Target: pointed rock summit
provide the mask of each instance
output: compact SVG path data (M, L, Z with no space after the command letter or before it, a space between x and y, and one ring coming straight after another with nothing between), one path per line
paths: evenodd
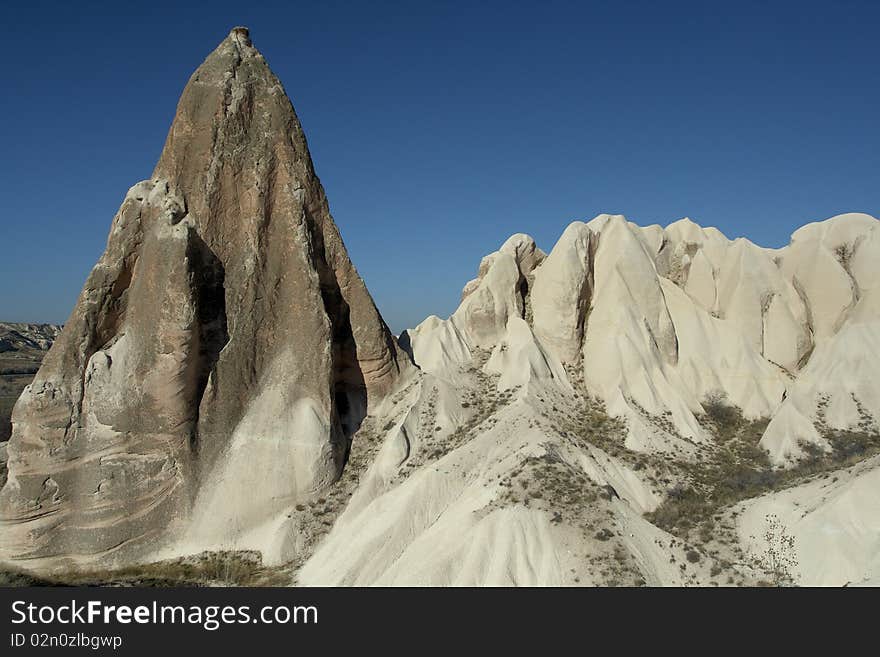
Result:
M182 94L167 140L151 179L132 186L112 222L107 247L89 277L66 326L14 409L8 481L0 494L0 552L9 559L30 560L62 556L77 560L126 559L175 536L185 536L197 543L252 531L284 532L261 525L282 507L335 481L341 470L350 438L371 406L391 389L407 363L348 256L311 161L304 133L283 87L254 46L246 28L236 26L193 74Z

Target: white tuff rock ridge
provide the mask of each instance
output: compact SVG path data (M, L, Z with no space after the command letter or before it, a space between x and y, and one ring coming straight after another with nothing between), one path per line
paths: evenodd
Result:
M878 221L853 213L801 228L787 247L771 251L683 219L666 227L639 227L620 216L601 215L589 222L573 222L546 257L527 235L516 234L480 263L478 278L465 285L461 306L446 321L433 316L401 336L422 374L380 412L380 453L328 536L300 572L299 582L310 584L520 585L638 583L657 585L751 583L770 577L762 568L763 533L768 514L775 513L796 537L796 566L785 581L826 584L878 581L876 531L879 518L870 487L877 474L877 458L849 466L880 448L877 429L880 316L872 290L879 283ZM711 500L702 506L684 507L691 494ZM833 497L815 492L821 481L834 489ZM832 470L850 483L829 485Z

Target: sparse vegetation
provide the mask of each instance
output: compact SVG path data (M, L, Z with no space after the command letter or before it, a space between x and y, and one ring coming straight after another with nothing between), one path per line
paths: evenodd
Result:
M835 257L844 269L847 269L854 253L854 249L852 245L846 244L845 243L837 246L834 250Z
M758 569L764 572L769 579L769 584L773 586L790 586L795 584L794 571L798 565L796 551L795 538L786 532L785 527L774 514L765 515L766 528L763 536L766 546L763 553L753 559Z
M805 456L791 468L773 468L759 443L768 420L749 420L720 394L714 394L705 400L703 422L715 438L715 444L702 450L697 461L678 460L671 466L683 476L679 482L668 488L664 502L645 518L680 538L695 540L705 548L713 543L727 546L736 560L763 564L758 570L767 573L767 584L776 585L786 579L782 566L792 567L793 546L777 521L768 530L773 540L765 536L773 550L757 559L743 554L729 518L722 512L747 499L796 485L815 476L850 466L880 452L880 436L866 412L859 406L862 419L858 427L843 431L832 430L824 422L824 410L828 400L820 400L818 428L832 448L828 451L814 444L801 444ZM725 558L719 558L711 576L716 576L731 565Z
M714 427L716 439L721 442L725 442L734 437L737 431L742 425L743 418L740 410L734 406L728 403L726 396L723 392L717 391L708 394L702 404L707 417Z
M0 587L22 587L45 586L52 586L54 583L44 578L36 576L24 571L5 566L0 569Z
M514 400L518 387L498 392L498 376L483 372L483 366L491 355L488 350L474 349L473 362L463 368L463 373L473 377L476 390L464 389L461 407L469 411L468 419L449 434L444 435L441 426L436 424L436 405L438 397L438 389L434 388L423 406L419 419L418 450L409 455L404 475L428 461L437 460L461 446L476 435L475 430L486 422L494 422L492 416Z
M196 555L175 559L135 565L117 569L71 571L61 576L38 577L22 571L7 570L0 572L0 586L85 586L190 587L213 586L276 586L289 584L290 575L280 568L270 568L263 566L260 552L225 550L221 551L207 551Z

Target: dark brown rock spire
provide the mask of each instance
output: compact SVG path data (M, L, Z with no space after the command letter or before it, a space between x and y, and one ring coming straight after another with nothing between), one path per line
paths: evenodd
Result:
M312 165L304 133L283 87L251 43L247 29L236 26L192 76L184 90L153 178L132 186L113 221L106 250L91 273L65 328L14 410L8 481L0 494L0 549L6 558L81 557L88 559L136 554L174 532L187 532L195 504L212 508L211 496L242 497L237 513L217 523L247 524L250 505L269 513L299 496L330 484L339 474L347 441L372 403L381 398L408 365L349 258Z

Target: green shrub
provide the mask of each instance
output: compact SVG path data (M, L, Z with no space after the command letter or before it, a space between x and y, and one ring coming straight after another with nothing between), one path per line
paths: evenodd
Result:
M724 442L732 438L740 427L744 420L740 409L728 402L726 395L722 392L712 392L702 401L702 406L707 416L715 426L717 439Z

